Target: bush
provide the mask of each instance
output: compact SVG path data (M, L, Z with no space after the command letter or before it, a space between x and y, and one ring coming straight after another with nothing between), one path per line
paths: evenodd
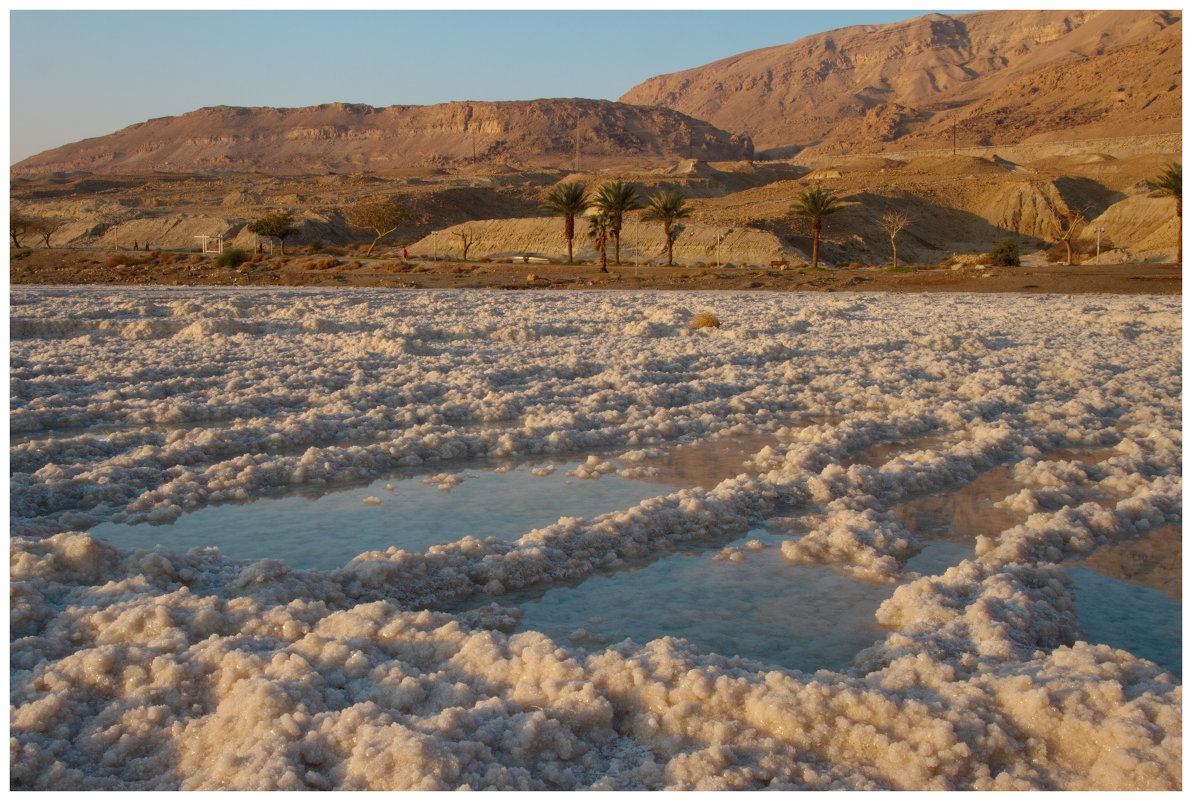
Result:
M231 248L223 251L215 258L214 265L217 267L236 267L248 260L250 257L247 251L237 248Z
M994 247L987 255L988 263L993 266L1020 266L1020 261L1019 250L1016 242L1007 238L996 243Z
M22 250L11 255L11 260L18 260L29 257L31 254L31 250Z

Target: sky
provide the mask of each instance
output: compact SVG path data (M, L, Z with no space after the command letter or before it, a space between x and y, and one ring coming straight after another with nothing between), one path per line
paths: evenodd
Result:
M10 164L61 145L108 134L136 123L216 105L294 107L340 102L382 106L571 97L614 100L652 76L683 70L754 49L785 44L814 33L857 24L881 24L918 16L930 10L882 9L798 10L763 9L742 11L659 7L654 10L495 10L490 6L445 10L307 10L292 8L249 10L90 10L77 3L59 10L11 10L8 16L10 61Z

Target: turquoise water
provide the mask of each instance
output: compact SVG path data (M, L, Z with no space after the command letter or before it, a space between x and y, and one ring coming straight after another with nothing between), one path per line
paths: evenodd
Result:
M740 548L753 539L767 546L760 550L744 551L743 561L715 559L716 550L667 556L641 568L591 577L577 586L551 588L537 598L522 603L523 616L519 629L542 631L560 642L597 650L629 637L640 644L663 636L682 637L704 651L730 656L736 655L799 670L836 669L846 668L858 652L888 634L873 619L877 607L892 594L897 585L861 583L827 568L793 565L784 559L778 546L785 537L758 528L728 544ZM936 574L972 555L970 547L943 543L930 545L906 565L908 570Z
M1087 642L1106 644L1152 661L1170 671L1177 677L1182 677L1182 603L1158 591L1111 578L1085 567L1069 566L1065 568L1073 581L1072 590L1076 603L1078 619Z
M395 548L421 552L432 545L453 542L465 537L515 539L534 529L555 523L561 517L589 517L634 506L642 500L674 492L674 487L607 474L598 479L580 479L564 474L581 462L557 462L552 474L538 477L529 472L536 465L522 465L503 473L490 469L450 471L464 480L446 493L423 482L431 473L395 475L362 486L316 495L308 493L200 508L167 525L101 523L90 531L122 548L150 548L159 544L180 553L197 546L217 546L223 555L236 559L280 559L297 568L335 569L362 552ZM365 504L366 497L380 500L378 505Z

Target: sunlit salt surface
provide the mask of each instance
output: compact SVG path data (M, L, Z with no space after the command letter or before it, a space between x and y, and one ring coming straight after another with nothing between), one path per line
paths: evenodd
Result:
M1159 591L1110 578L1088 568L1070 565L1067 570L1073 581L1072 587L1080 626L1085 638L1090 642L1111 645L1155 662L1177 676L1182 676L1182 604Z
M363 552L391 548L414 551L468 537L511 539L567 516L587 517L630 507L642 500L672 491L656 483L623 478L612 472L597 479L581 479L567 475L583 462L561 461L519 466L505 471L494 471L490 463L448 473L460 482L444 484L425 471L388 476L362 487L291 494L244 503L205 507L165 525L102 523L90 531L120 547L149 549L158 544L178 552L197 547L218 546L222 555L235 559L280 559L297 568L335 569ZM554 468L546 475L534 475L531 470Z
M742 562L716 558L717 550L677 553L636 569L593 576L577 586L553 588L520 605L523 613L520 630L540 630L557 640L595 651L626 638L640 643L666 636L682 637L703 651L747 658L809 672L821 669L839 670L847 667L857 653L887 633L874 620L875 609L894 591L894 585L865 583L848 578L826 567L811 567L789 564L777 546L783 538L759 528L726 545L741 548L753 540L767 547L748 552ZM929 546L908 562L907 570L935 574L971 555L971 550L959 545L942 543Z
M1182 515L1181 298L767 293L595 293L15 287L10 324L10 736L10 788L46 790L904 790L1181 789L1182 691L1173 661ZM188 541L150 550L111 544L108 521L135 523L156 542L217 514ZM311 517L321 529L295 554L284 539ZM687 322L698 312L714 312L724 327L692 331ZM226 552L254 539L268 546L258 559ZM354 539L372 516L381 523L375 544ZM538 503L552 481L564 482L566 500ZM308 556L337 570L291 570ZM1135 586L1116 586L1081 566Z
M976 479L946 491L916 497L894 506L893 510L913 534L923 540L972 542L977 536L996 537L999 533L1022 523L1028 515L1021 510L1004 506L1000 502L1023 488L1023 484L1015 480L1009 465L999 465L981 473ZM1108 458L1113 452L1102 449L1064 449L1048 453L1046 458L1056 460L1081 460L1088 463L1096 463ZM869 450L880 454L883 460L890 457L890 447L884 443ZM915 443L916 447L927 447L936 442L926 438Z

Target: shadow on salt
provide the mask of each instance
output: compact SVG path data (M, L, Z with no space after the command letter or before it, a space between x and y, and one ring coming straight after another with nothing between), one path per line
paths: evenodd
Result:
M522 596L520 630L538 630L560 642L595 651L628 638L640 643L667 636L683 638L707 653L742 657L807 672L845 669L859 652L887 634L874 620L875 609L897 588L894 584L871 584L850 579L826 567L794 566L783 558L778 546L785 537L758 528L726 545L747 550L744 561L716 559L717 551L683 552L659 559L639 569L592 576L578 585L550 588L532 599ZM906 571L935 575L971 556L971 549L952 543L935 543L907 562ZM745 545L753 539L765 545L761 550L749 550ZM502 599L502 605L518 600L517 594Z

